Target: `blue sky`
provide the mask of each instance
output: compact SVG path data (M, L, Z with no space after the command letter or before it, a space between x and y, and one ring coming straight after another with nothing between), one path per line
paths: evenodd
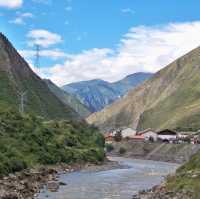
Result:
M27 60L36 72L43 77L50 78L56 83L60 85L71 82L96 78L101 78L110 81L114 81L119 79L128 74L141 71L155 72L183 54L196 47L200 44L200 15L199 11L200 5L200 0L170 0L166 1L160 0L59 0L0 0L0 17L1 31L5 33L19 51ZM35 43L39 43L41 51L40 68L34 67Z

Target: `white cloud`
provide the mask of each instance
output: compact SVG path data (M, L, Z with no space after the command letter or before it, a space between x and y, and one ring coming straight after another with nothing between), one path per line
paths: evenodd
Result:
M23 0L0 0L0 7L5 7L11 9L15 9L21 7L23 3Z
M133 14L135 13L135 11L129 8L125 8L121 10L122 13L126 13Z
M108 74L108 69L104 67L108 64L108 68L110 63L106 63L109 56L112 55L113 51L109 49L91 49L93 50L85 51L81 54L75 55L68 55L66 61L63 66L58 64L53 67L43 70L43 74L47 75L55 82L59 84L64 84L67 82L73 82L79 80L91 79L96 78L105 78L106 76L110 77L111 74ZM58 74L54 76L53 77L53 73ZM103 68L100 66L104 66Z
M10 20L9 22L14 24L21 25L25 25L26 24L25 21L26 18L33 18L34 17L32 13L27 12L25 13L17 13L17 17L13 20Z
M35 3L39 3L46 4L51 4L52 2L52 0L31 0Z
M56 83L60 85L76 81L93 79L96 78L100 78L109 81L115 81L120 79L129 74L137 72L155 72L162 68L177 58L200 45L200 39L199 35L200 29L200 20L195 22L181 23L173 23L162 26L155 26L151 27L145 26L140 26L131 28L128 33L123 36L116 50L106 49L91 49L78 54L73 54L67 55L67 59L63 65L58 64L52 67L40 70L40 75L50 78Z
M33 14L28 12L24 13L23 13L19 16L24 17L32 18L33 16Z
M49 47L49 46L57 44L62 42L62 37L59 35L55 33L50 32L46 30L41 29L31 30L27 35L28 40L29 39L28 45L31 46L38 45L45 48Z
M53 60L57 60L61 58L66 58L67 56L67 54L58 49L52 49L50 50L41 50L40 52L40 56L42 57L46 57ZM19 53L24 57L29 60L30 59L36 57L36 51L32 50L19 50Z

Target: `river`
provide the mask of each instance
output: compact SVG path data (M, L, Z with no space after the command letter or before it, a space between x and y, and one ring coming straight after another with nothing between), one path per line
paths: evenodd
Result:
M60 175L60 181L65 182L67 185L60 188L58 192L52 193L48 192L45 187L39 195L38 199L102 199L131 199L133 195L137 193L139 190L148 189L155 185L160 184L164 180L164 176L174 172L179 165L170 163L153 161L145 160L139 160L126 158L116 157L110 158L114 161L118 161L122 168L103 171L94 172L88 171L80 171L67 174Z

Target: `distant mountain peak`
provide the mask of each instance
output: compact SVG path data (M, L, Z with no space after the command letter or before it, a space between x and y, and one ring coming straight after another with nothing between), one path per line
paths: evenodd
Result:
M63 86L63 89L69 93L73 94L74 95L84 104L88 107L91 112L95 112L101 110L101 109L117 100L121 97L125 95L128 91L152 76L152 74L150 73L137 73L128 76L121 80L116 82L111 83L100 79L95 79L87 81L84 81L73 83Z
M154 73L146 72L135 72L137 73L130 74L125 77L125 78L129 78L134 76L138 76L145 75L153 74Z

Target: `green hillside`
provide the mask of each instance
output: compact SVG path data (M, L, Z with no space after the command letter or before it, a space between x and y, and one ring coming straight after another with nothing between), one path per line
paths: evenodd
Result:
M168 71L173 72L177 71L177 73L173 74L167 76L172 80L167 88L172 90L168 93L166 92L162 97L162 91L160 96L161 100L151 108L145 111L142 115L139 122L138 129L143 129L151 127L156 128L178 128L184 130L198 130L200 127L200 73L200 48L199 48L175 62L168 68L160 72L160 76L165 75ZM165 89L165 85L163 85L163 90ZM173 69L173 71L170 70Z
M199 198L200 182L200 152L199 152L190 159L192 160L189 161L184 165L180 167L177 171L176 175L174 176L168 177L166 185L168 194L169 193L171 193L171 197L174 197L179 196L179 198L186 199L190 198L191 199L197 199Z
M25 92L27 93L24 102L25 112L36 113L34 114L40 115L46 118L53 119L65 118L70 119L78 119L78 114L70 107L65 105L51 92L47 86L30 68L26 62L17 52L12 45L7 39L4 35L0 34L0 109L8 109L11 105L14 109L19 110L20 98L20 93Z
M88 109L87 109L85 105L84 105L74 96L73 95L66 92L57 86L50 80L44 79L46 80L44 80L47 85L52 92L66 105L69 106L79 114L81 118L85 118L90 115L90 113Z
M53 121L46 122L39 117L31 115L22 115L14 111L10 111L6 112L0 112L0 176L13 172L19 171L28 167L33 167L37 165L47 165L59 163L90 162L98 162L104 160L104 140L103 135L99 134L98 130L89 126L84 122L71 122L64 120L59 122Z

